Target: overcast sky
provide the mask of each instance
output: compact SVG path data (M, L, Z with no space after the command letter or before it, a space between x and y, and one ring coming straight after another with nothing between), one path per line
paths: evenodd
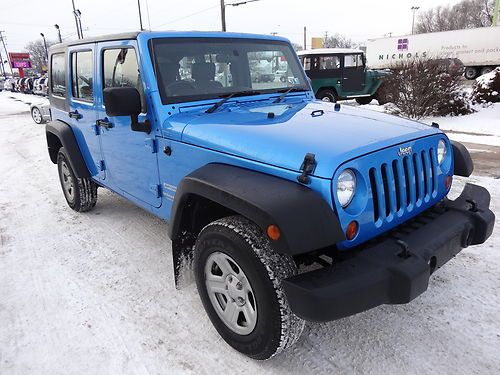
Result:
M323 36L326 30L330 34L341 33L357 41L363 41L369 38L382 36L390 32L394 35L402 35L410 32L412 17L411 6L420 6L420 10L439 5L453 4L459 2L451 0L393 0L389 1L357 0L344 1L328 0L262 0L235 7L227 7L227 31L236 31L268 34L274 32L286 37L297 43L303 44L303 27L308 26L308 45L312 36ZM7 47L10 52L22 51L27 42L39 38L42 31L48 39L56 40L57 36L54 24L59 24L64 38L75 38L76 32L72 9L71 0L0 0L0 29L5 31ZM141 0L142 6L144 27L156 30L220 30L220 0ZM85 36L106 34L139 29L137 0L75 0L75 6L82 11L82 23ZM227 4L241 0L226 0Z

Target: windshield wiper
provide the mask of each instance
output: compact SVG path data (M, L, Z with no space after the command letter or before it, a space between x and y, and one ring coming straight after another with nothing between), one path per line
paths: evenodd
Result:
M211 107L204 112L206 113L212 113L214 112L225 103L230 99L236 96L257 95L261 93L260 91L239 91L241 92L236 92L221 96L224 98L217 102Z
M300 92L307 91L303 88L299 87L291 87L282 92L282 93L277 99L272 102L274 103L278 103L282 101L290 92ZM277 92L281 92L281 89L280 91Z

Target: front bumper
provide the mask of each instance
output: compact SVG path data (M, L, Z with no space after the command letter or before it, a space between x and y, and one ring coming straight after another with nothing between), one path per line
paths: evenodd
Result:
M335 264L330 268L325 268L301 274L284 280L283 286L293 312L304 319L315 321L330 321L358 313L383 304L400 304L409 302L427 290L429 278L433 271L443 265L467 246L483 243L492 234L495 218L493 212L489 209L490 195L486 189L477 185L467 184L459 198L453 201L446 199L441 203L392 231L389 235L365 247L346 260Z

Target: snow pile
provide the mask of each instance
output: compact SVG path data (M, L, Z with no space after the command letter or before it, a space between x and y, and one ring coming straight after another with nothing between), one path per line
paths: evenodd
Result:
M496 103L500 102L500 67L497 67L496 69L489 73L483 75L477 78L472 90L472 99L474 103L482 104L483 106L487 106L491 103Z

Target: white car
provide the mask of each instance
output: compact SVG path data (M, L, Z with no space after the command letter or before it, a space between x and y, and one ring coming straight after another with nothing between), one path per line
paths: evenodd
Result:
M4 90L9 91L15 91L15 89L16 79L12 78L7 78L4 83L4 87L3 85Z
M51 120L50 107L48 100L43 102L35 103L31 104L30 109L31 116L33 120L36 124L43 124Z

